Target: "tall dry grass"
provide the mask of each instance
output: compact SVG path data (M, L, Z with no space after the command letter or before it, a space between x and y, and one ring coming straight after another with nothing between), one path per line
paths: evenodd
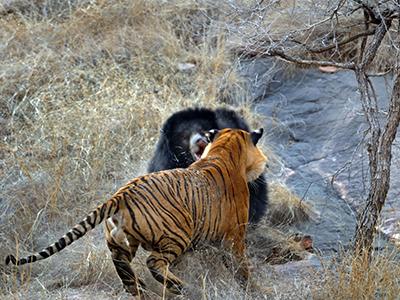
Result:
M155 1L69 1L62 4L58 1L9 1L3 3L0 25L1 30L0 67L0 119L1 123L0 200L1 214L0 256L4 257L9 251L17 251L22 254L42 248L61 234L98 203L103 201L127 180L145 171L146 164L153 150L161 123L173 112L184 107L198 105L213 107L223 104L218 99L240 96L240 81L233 68L231 57L225 46L224 34L203 13L209 10L217 15L219 11L206 2L184 1L173 1L162 3ZM98 283L115 276L105 245L100 230L93 233L78 246L65 251L65 263L60 265L57 258L44 265L33 265L18 272L2 272L1 288L3 296L27 298L48 297L55 290L81 286ZM112 280L104 286L120 286L119 280ZM185 64L190 64L188 70L184 69Z
M398 261L398 253L391 251L385 250L379 253L375 253L369 261L366 255L359 257L352 257L351 253L345 253L341 255L330 264L326 269L324 278L323 289L313 291L316 299L398 299L400 292L400 281L399 283L400 267Z

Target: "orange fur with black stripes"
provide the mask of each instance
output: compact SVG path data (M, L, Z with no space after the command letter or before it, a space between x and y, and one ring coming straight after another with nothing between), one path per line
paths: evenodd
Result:
M248 277L248 268L246 259L244 239L248 220L249 192L247 182L254 180L264 171L266 158L256 145L262 134L262 130L249 133L241 130L225 129L217 133L212 130L211 135L216 134L214 141L207 146L202 158L186 169L176 169L154 173L136 178L121 188L105 203L99 206L55 243L35 254L17 260L13 255L8 255L5 262L20 265L44 259L60 251L106 219L106 236L107 244L112 253L112 258L118 274L127 290L134 295L138 294L138 285L145 285L137 278L130 265L139 245L152 253L147 259L147 264L153 276L173 292L179 293L183 286L183 282L168 270L168 266L189 247L204 241L221 241L232 250L235 257L239 262L237 276L242 282L246 282Z

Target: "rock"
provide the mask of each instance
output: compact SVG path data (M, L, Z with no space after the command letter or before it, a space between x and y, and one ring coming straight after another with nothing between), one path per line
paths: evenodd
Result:
M335 73L340 70L336 67L332 66L321 66L318 68L321 72L328 73Z
M283 161L283 168L289 171L280 178L301 197L305 197L320 214L319 221L300 226L296 229L309 233L314 239L314 246L322 251L337 251L341 247L351 247L356 223L356 210L362 207L368 193L368 157L363 144L363 135L367 128L358 93L358 87L353 71L342 71L334 73L323 73L316 69L297 70L291 78L275 76L273 89L266 88L262 91L254 91L255 95L268 95L256 104L255 110L266 117L265 128L268 128L268 142ZM400 191L400 187L392 184L383 215L384 219L391 218L400 219L400 202L395 201ZM380 108L387 108L390 78L372 78ZM399 164L400 152L397 139L395 143L392 167L392 182L397 182L400 177L400 169L395 166ZM387 230L383 229L386 234L395 238L399 232L393 229L399 226L392 226ZM332 184L332 179L335 174L335 179Z
M178 70L182 72L189 73L195 70L196 66L195 64L189 63L178 63Z
M317 256L313 254L309 254L305 259L297 261L291 261L281 265L273 265L274 270L277 272L287 274L291 276L292 276L300 273L312 271L309 269L320 270L322 269L322 264L320 258Z

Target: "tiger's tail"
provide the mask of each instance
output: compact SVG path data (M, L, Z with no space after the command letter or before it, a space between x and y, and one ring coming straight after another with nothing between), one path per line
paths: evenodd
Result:
M112 216L118 212L120 205L120 201L118 196L115 196L103 204L98 206L95 210L88 214L84 220L77 224L62 237L56 242L39 252L34 254L17 260L15 256L11 254L6 257L5 262L7 266L10 262L15 265L21 265L34 262L45 259L62 250L69 245L83 236L89 231L106 219Z

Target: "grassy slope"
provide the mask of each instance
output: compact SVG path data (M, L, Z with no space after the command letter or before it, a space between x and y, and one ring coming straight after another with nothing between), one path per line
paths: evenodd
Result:
M22 2L11 2L12 13L3 15L0 20L2 30L1 43L1 114L2 127L1 152L1 215L0 256L4 257L10 251L17 249L23 253L40 249L59 236L97 203L103 200L128 179L143 172L153 149L161 122L173 112L187 106L199 105L213 107L223 104L216 98L229 98L231 90L240 99L240 81L236 78L229 55L225 47L223 34L207 21L204 14L209 7L189 1L181 1L161 4L147 1L122 2L102 1L95 4L88 1L74 2L75 7L61 7L55 2ZM97 289L104 290L107 298L123 291L113 288L121 286L104 243L101 230L97 230L62 254L64 262L60 264L59 258L50 259L47 264L32 265L17 272L2 272L0 285L3 294L11 297L32 298L62 298L75 292L92 294ZM180 63L192 63L195 70L179 71ZM249 110L243 102L243 110L245 115ZM143 259L138 262L141 270Z

